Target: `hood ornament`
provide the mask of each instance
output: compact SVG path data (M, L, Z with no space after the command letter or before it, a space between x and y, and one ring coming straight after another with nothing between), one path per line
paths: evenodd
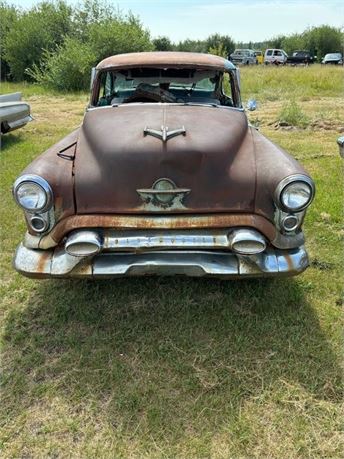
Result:
M178 188L175 183L171 180L167 178L162 178L157 180L153 183L152 187L147 189L137 189L136 191L140 196L144 203L145 208L148 210L160 210L163 208L184 209L183 201L188 193L189 194L191 190L186 188Z
M146 126L143 131L144 135L144 136L149 135L150 135L157 138L163 140L161 141L166 142L171 138L175 137L179 135L186 135L186 130L184 126L180 128L173 130L169 131L169 128L166 126L161 126L161 130L157 130L149 128Z

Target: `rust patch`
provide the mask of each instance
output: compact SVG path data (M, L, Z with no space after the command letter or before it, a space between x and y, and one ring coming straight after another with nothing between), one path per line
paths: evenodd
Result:
M64 219L55 226L49 236L58 242L67 234L73 230L83 228L101 228L124 229L180 229L203 228L214 228L249 227L257 229L271 241L275 238L276 232L274 225L264 217L253 214L209 214L201 216L199 215L165 216L143 216L121 215L75 215Z
M39 273L46 273L47 271L46 267L51 261L51 253L50 251L46 252L42 251L39 258L36 269L35 271ZM50 272L49 268L48 271Z

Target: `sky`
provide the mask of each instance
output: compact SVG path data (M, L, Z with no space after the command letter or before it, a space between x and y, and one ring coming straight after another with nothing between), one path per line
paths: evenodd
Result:
M150 30L152 37L167 36L174 42L188 38L193 39L203 39L214 33L229 35L237 42L262 41L281 34L285 35L304 31L307 27L325 24L337 27L344 28L344 1L330 0L187 0L107 0L115 5L124 13L130 11L139 16L145 27ZM40 2L35 0L10 0L7 2L26 8ZM76 4L79 0L69 0L68 3Z

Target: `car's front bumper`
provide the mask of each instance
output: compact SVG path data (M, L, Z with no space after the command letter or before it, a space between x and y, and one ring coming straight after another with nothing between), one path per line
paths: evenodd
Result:
M31 249L20 244L17 249L14 260L14 266L16 270L25 276L39 278L59 277L70 278L91 278L157 275L183 275L195 277L208 276L221 278L287 276L298 274L305 270L309 264L307 253L303 246L295 249L281 250L269 247L263 252L257 255L240 255L227 250L164 250L129 252L102 252L94 256L86 257L77 257L69 255L62 246L47 250Z

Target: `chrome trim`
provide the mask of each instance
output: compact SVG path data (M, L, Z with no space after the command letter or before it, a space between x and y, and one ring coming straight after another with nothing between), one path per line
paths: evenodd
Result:
M99 234L95 231L84 230L80 231L77 230L71 233L68 237L65 243L65 251L71 256L79 257L92 256L96 255L100 251L102 247L102 243ZM86 244L93 248L92 250L86 251L79 251L75 248L78 246L82 246L82 244Z
M277 207L283 210L290 212L299 212L305 209L310 205L314 198L315 192L315 186L313 180L309 177L305 175L301 174L295 174L290 176L286 177L280 181L275 190L273 198L275 203ZM310 186L311 190L311 195L310 199L307 204L299 208L295 209L290 209L285 206L284 205L280 198L284 188L292 182L305 182Z
M14 121L8 122L9 131L11 131L19 128L26 125L29 122L33 120L33 117L30 115L28 115L23 118Z
M286 215L281 221L281 226L282 226L284 231L288 232L292 232L296 230L298 227L300 222L299 221L298 217L295 215ZM294 224L290 227L286 227L286 222L287 222L292 219L294 222Z
M174 182L170 179L166 178L160 178L154 182L151 188L143 189L138 189L136 190L140 197L143 201L145 207L152 208L168 207L179 208L185 208L182 202L187 194L189 194L191 190L187 188L178 188ZM165 185L165 188L159 188L159 184Z
M186 134L186 130L184 126L178 129L176 129L169 131L169 128L166 126L161 126L161 130L151 129L146 126L143 131L144 135L145 136L150 135L159 139L165 142L171 138L181 135L185 136Z
M32 213L41 213L45 212L51 208L53 201L53 193L51 188L48 182L43 178L37 175L31 174L24 174L16 179L13 186L12 190L13 196L18 206L25 210L25 212ZM46 202L43 208L30 210L26 208L21 205L17 198L17 190L20 185L25 182L32 182L40 186L46 194Z
M283 234L279 232L276 233L275 239L271 241L272 245L277 248L280 249L284 250L293 249L301 246L305 243L305 239L304 234L301 230L300 232L289 234Z
M30 218L29 216L29 223L35 233L44 233L49 227L49 221L45 220L41 215L32 214ZM39 220L43 223L43 225L41 229L38 229L34 226L33 221L34 219Z
M289 251L269 248L264 253L250 256L237 255L232 252L216 251L158 251L138 253L101 253L93 257L75 257L67 254L61 246L51 250L39 250L29 249L20 244L17 249L14 260L14 268L22 274L29 277L114 277L152 275L183 275L195 277L208 276L226 279L240 277L267 277L272 276L295 275L305 270L308 265L308 256L303 246Z

